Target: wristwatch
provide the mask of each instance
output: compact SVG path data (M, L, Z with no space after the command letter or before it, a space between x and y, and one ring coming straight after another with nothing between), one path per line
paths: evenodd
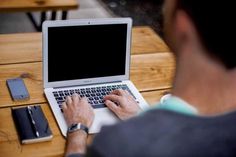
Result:
M76 123L71 125L68 127L68 129L67 133L71 133L79 130L83 130L84 131L88 134L88 129L89 131L88 127L80 123Z

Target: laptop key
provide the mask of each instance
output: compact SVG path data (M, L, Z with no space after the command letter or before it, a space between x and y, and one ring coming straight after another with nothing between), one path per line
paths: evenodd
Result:
M60 106L64 101L57 101L57 102Z
M90 94L92 92L90 91L86 91L87 94Z
M61 93L61 94L58 95L61 97L63 97L65 95Z
M57 93L53 93L54 96L57 97L60 95Z
M79 95L81 95L81 92L77 91L76 93Z
M69 93L65 93L65 96L69 96L70 94Z
M57 97L56 100L59 101L63 101L63 98L61 97Z
M87 98L91 101L95 99L92 97Z

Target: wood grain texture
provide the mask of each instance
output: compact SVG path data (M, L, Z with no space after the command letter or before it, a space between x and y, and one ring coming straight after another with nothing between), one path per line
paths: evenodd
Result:
M31 156L38 157L49 156L47 157L56 156L63 156L64 151L65 147L65 140L63 136L62 136L54 118L48 104L42 104L41 106L46 117L48 121L53 134L53 138L52 141L40 143L31 144L27 145L21 145L19 140L18 137L12 117L10 108L4 108L0 109L0 119L2 120L0 124L0 156L5 157L10 156L8 157L15 156L22 157Z
M2 64L21 63L29 62L42 61L42 34L40 33L26 33L22 34L18 33L20 34L0 35L0 65ZM132 48L132 54L144 54L162 52L169 52L169 50L164 42L155 33L151 28L147 27L134 27L133 29Z
M42 62L38 62L34 63L15 64L5 65L0 65L0 107L4 107L17 105L37 103L41 103L46 102L43 92L42 71ZM152 54L136 55L132 56L131 63L131 79L138 89L138 90L143 91L153 90L165 88L170 88L174 69L174 63L173 56L169 53L155 53L157 54ZM14 102L12 101L8 90L6 84L6 79L10 78L14 78L17 77L23 77L30 94L30 100L26 101L18 102Z
M77 1L75 0L41 0L41 1L41 3L39 2L40 0L1 0L0 3L0 12L18 12L22 11L23 12L36 11L40 11L59 10L64 10L77 9L78 7L79 6Z
M132 50L132 54L143 54L144 52L147 53L151 53L166 52L170 52L169 48L167 46L163 40L154 32L154 30L149 27L148 27L142 26L144 27L134 27L132 35L132 46L133 44Z
M172 82L173 76L175 69L175 61L173 55L170 53L154 53L156 54L133 55L131 61L131 68L130 77L132 81L140 91L145 91L170 88Z
M28 33L22 34L18 33L20 34L6 34L0 35L0 65L2 64L6 64L30 62L35 62L42 61L42 34L40 33Z

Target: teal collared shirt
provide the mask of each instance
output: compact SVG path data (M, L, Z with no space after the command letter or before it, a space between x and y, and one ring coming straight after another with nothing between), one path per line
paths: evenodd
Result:
M168 110L184 114L191 115L198 115L198 113L197 109L193 107L193 106L189 104L185 101L178 97L171 95L168 96L168 97L163 100L161 100L158 104L151 107L147 110L160 109Z

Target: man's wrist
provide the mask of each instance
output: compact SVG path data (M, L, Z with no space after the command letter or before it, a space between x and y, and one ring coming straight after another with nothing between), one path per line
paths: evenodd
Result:
M79 154L84 154L86 150L86 144L88 135L85 131L81 130L80 130L67 134L67 141L66 156L70 154L81 153Z

